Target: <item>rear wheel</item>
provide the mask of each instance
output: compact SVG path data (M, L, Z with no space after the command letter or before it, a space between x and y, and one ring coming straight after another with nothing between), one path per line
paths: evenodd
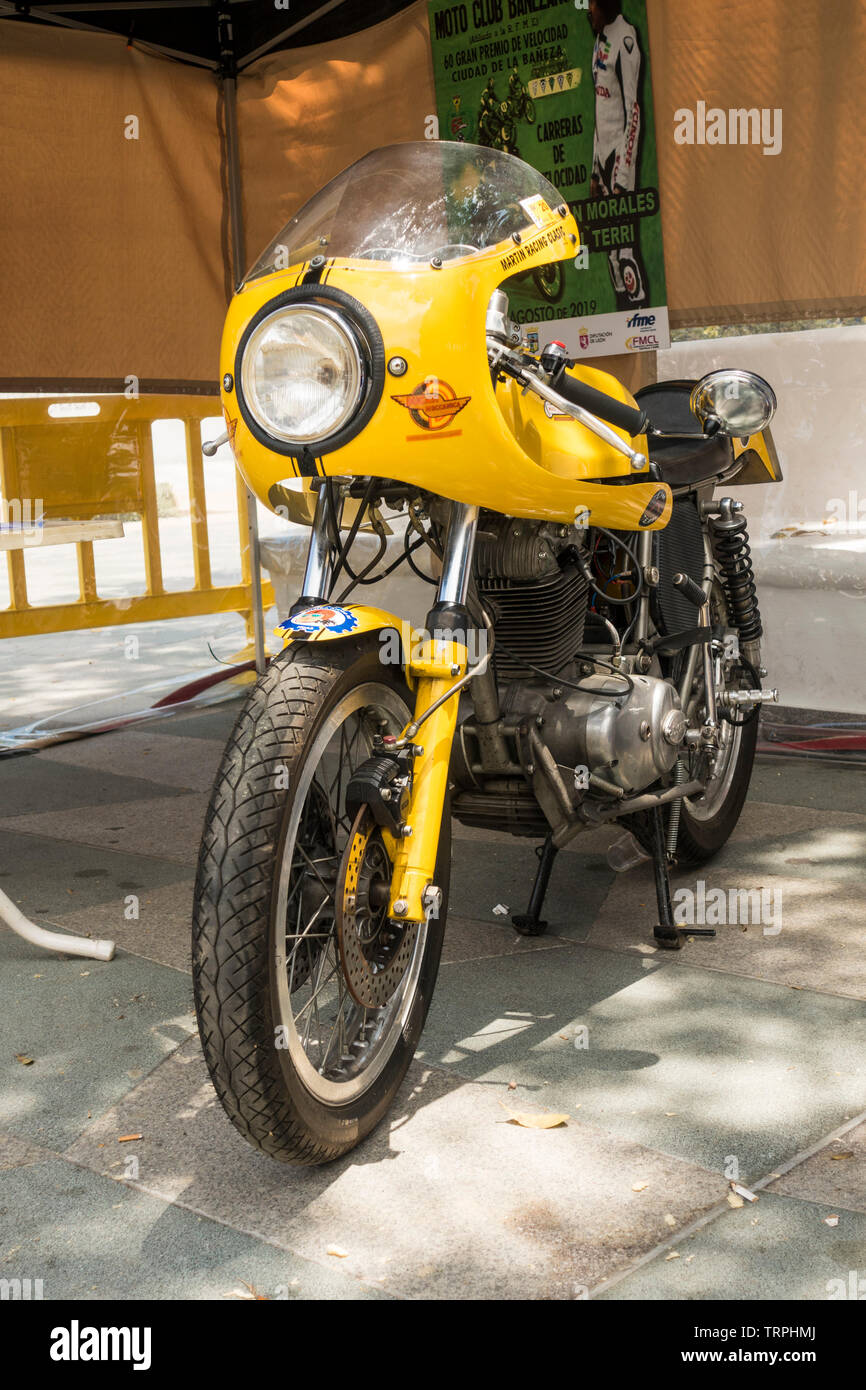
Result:
M416 929L395 926L386 916L391 862L374 826L349 822L343 804L350 774L372 752L374 735L399 732L410 718L407 690L398 672L381 664L376 651L349 644L337 650L311 646L276 660L252 690L230 739L213 791L201 849L194 907L193 956L195 996L202 1046L215 1089L230 1119L249 1142L279 1161L309 1165L334 1159L361 1141L384 1116L408 1068L424 1024L436 978L444 930L450 863L450 819L445 808L435 882L444 895L438 918ZM337 895L345 890L348 864L353 892L351 919L337 910Z
M712 858L726 843L738 822L748 791L755 754L759 721L756 716L743 725L734 726L722 720L720 730L721 746L705 791L700 797L683 799L677 840L676 858L682 865L698 865ZM692 779L690 769L686 780Z
M758 709L748 714L734 713L732 722L724 718L719 719L720 748L712 760L705 749L683 751L684 781L699 780L707 782L705 790L699 797L683 798L677 837L676 860L684 866L700 865L710 859L726 844L738 821L749 789L758 735ZM701 674L696 678L686 708L691 724L700 724L707 717L703 678ZM722 674L725 687L731 689L750 687L754 681L734 659L723 662ZM652 853L652 836L648 816L644 813L624 820L644 848ZM729 625L722 589L717 585L712 593L711 618L713 624ZM663 808L665 826L670 822L670 806Z

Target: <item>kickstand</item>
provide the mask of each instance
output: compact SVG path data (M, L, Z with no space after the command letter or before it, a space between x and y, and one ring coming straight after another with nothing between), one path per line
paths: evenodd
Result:
M512 916L512 923L518 934L530 936L539 936L547 930L548 921L539 919L548 887L554 860L558 851L553 842L553 835L551 831L542 845L535 852L539 860L527 913Z
M659 921L654 930L654 940L660 949L679 950L683 945L683 935L715 937L715 928L700 928L690 927L685 931L677 927L673 919L672 903L664 826L660 807L655 807L649 814L652 832L653 865L659 917Z

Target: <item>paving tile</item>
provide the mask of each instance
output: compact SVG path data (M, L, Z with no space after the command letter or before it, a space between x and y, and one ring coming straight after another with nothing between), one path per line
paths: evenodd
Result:
M779 807L770 803L755 802L749 798L731 838L712 861L712 866L746 872L768 872L785 876L862 883L864 860L866 856L866 817L838 811L792 806Z
M534 851L534 842L506 835L483 841L458 837L453 840L452 861L451 901L460 914L480 921L509 922L511 914L526 912L538 861ZM564 851L556 858L544 907L543 918L548 921L548 933L574 940L584 940L616 875L606 862L605 849L611 837L609 830L604 840L594 839L595 852ZM497 918L492 911L499 903L509 908L508 916ZM575 844L584 845L583 837Z
M756 760L750 787L750 797L755 800L785 806L817 807L827 810L866 814L866 767L788 757L765 755Z
M866 1123L861 1123L837 1139L833 1140L771 1185L769 1191L866 1213Z
M506 925L476 921L449 911L441 960L443 964L455 964L463 961L544 950L569 949L570 942L548 935L535 938L520 936L510 925L507 918L501 920Z
M0 888L30 916L53 918L55 914L97 906L104 903L114 904L130 893L140 894L170 884L189 881L189 868L168 861L36 835L0 830Z
M741 920L716 925L716 938L693 937L680 952L659 951L653 943L652 925L656 918L655 895L650 867L642 865L622 876L613 886L587 939L590 945L632 952L676 967L705 966L713 970L737 972L798 989L815 989L862 999L866 996L866 983L862 955L866 894L862 885L777 876L709 866L672 875L675 908L682 889L695 895L695 918L712 913L712 895L721 891L722 914ZM708 903L702 914L698 906L701 891ZM742 892L754 894L747 900L738 895Z
M595 1296L610 1300L699 1301L719 1300L754 1301L821 1301L847 1299L862 1279L861 1300L866 1292L866 1214L835 1212L833 1208L762 1192L758 1202L727 1212L672 1247L680 1258L668 1259L669 1250ZM839 1225L827 1227L824 1217L839 1214ZM718 1350L723 1344L708 1340L705 1347Z
M515 1078L551 1109L574 1112L579 1104L581 1119L629 1139L721 1172L729 1155L737 1156L741 1174L756 1180L866 1107L866 1006L859 1001L792 989L751 979L685 966L673 967L642 957L578 946L571 953L547 952L468 963L441 972L418 1058L478 1082L495 1085Z
M159 722L159 734L169 736L219 741L224 744L227 740L237 719L247 694L245 689L238 698L222 701L217 705L199 712L167 716Z
M190 874L175 883L157 887L134 894L124 891L97 906L53 915L50 920L54 924L74 933L113 940L118 947L149 960L189 973L191 969L191 921L195 878ZM139 917L130 919L129 914L137 910ZM137 897L137 905L129 900Z
M61 813L72 809L128 802L141 795L178 796L176 788L170 785L159 786L140 780L130 768L79 767L65 766L40 754L24 754L0 759L0 813L3 823L8 823L9 818L42 812Z
M56 1158L57 1154L29 1141L7 1133L0 1133L0 1170L8 1169Z
M470 1085L415 1063L388 1119L361 1147L340 1161L315 1169L286 1168L254 1152L232 1129L217 1102L195 1043L179 1050L74 1143L68 1157L99 1172L122 1172L107 1140L119 1129L135 1125L146 1137L136 1148L144 1188L251 1233L259 1233L316 1261L331 1243L349 1252L342 1264L350 1275L412 1298L571 1298L665 1237L668 1212L681 1225L712 1206L725 1192L721 1177L607 1135L575 1117L557 1130L528 1130L511 1123L499 1100L516 1109L539 1108L537 1096L499 1086ZM631 1190L637 1180L648 1183L640 1194Z
M12 933L0 933L0 965L3 975L3 1009L0 1015L0 1064L2 1068L0 1118L4 1131L56 1150L68 1144L87 1124L132 1087L192 1032L191 982L181 973L123 953L108 963L42 953ZM17 1061L18 1054L35 1059L30 1066Z
M186 1300L251 1298L250 1285L258 1294L277 1299L352 1299L385 1297L380 1291L365 1287L341 1269L325 1267L181 1209L174 1208L155 1197L82 1170L58 1159L40 1166L0 1173L0 1199L7 1212L0 1248L0 1278L42 1279L44 1300Z
M90 738L73 740L56 745L38 755L40 760L65 767L104 771L154 782L162 787L209 792L223 752L224 741L178 735L169 737L160 732L161 726L150 725L143 728L122 729Z
M180 864L195 866L209 797L203 793L175 793L170 796L153 797L153 785L141 782L143 793L139 799L110 805L94 804L69 811L51 811L0 820L1 828L110 849L167 859Z

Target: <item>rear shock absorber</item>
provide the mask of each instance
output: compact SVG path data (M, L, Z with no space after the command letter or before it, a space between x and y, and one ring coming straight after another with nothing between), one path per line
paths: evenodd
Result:
M756 590L747 525L742 503L726 496L719 501L719 515L708 518L714 553L719 564L730 620L738 631L741 651L746 660L757 668L760 662L760 639L763 631Z

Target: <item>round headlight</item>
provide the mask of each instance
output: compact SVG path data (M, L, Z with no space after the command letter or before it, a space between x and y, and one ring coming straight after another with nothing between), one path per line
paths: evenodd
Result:
M692 390L690 403L693 413L703 420L712 416L720 422L722 432L731 436L747 437L759 432L769 424L776 411L776 397L768 383L756 374L739 369L713 371L701 379Z
M253 331L242 354L241 383L246 407L262 429L283 443L315 444L336 434L351 420L360 403L365 383L365 370L358 342L340 314L317 305L298 305L282 308L265 318Z

